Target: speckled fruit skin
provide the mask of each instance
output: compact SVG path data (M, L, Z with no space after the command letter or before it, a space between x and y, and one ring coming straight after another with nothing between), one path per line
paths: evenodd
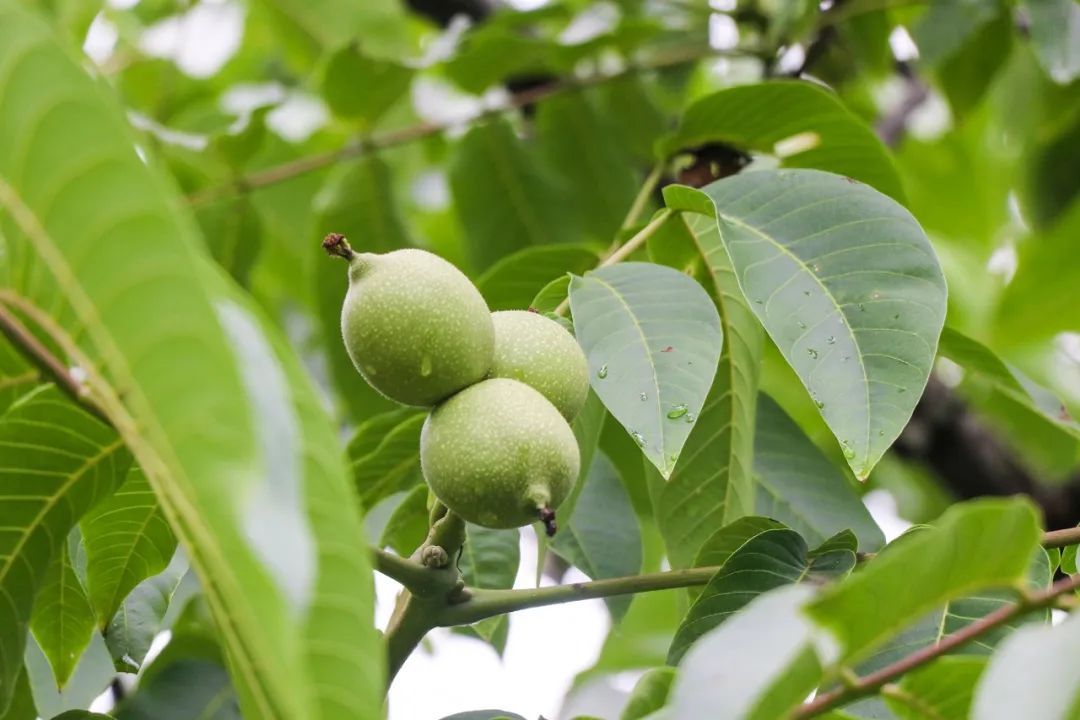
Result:
M471 281L450 263L433 254L417 249L403 249L380 255L358 253L350 260L349 289L344 301L341 318L342 336L351 360L368 383L386 397L406 405L431 406L486 376L493 360L494 329L486 303Z
M450 509L470 522L490 528L514 528L537 521L539 509L545 507L555 509L567 496L578 475L580 458L577 442L571 429L558 410L537 391L519 381L499 378L485 380L460 392L432 410L422 429L420 451L423 474L433 492Z
M524 382L544 395L568 421L574 420L586 401L589 386L587 361L578 343L566 329L553 320L537 313L526 311L500 311L492 314L495 331L495 348L493 365L489 376L495 378L511 378Z

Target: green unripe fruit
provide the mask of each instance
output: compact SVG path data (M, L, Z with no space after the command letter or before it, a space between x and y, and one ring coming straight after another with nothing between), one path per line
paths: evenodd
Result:
M558 410L539 392L516 380L498 378L485 380L458 393L432 410L421 431L420 451L423 474L433 492L447 508L470 522L490 528L514 528L540 520L547 525L549 534L555 533L554 510L567 496L578 475L580 463L579 449L573 432Z
M495 331L495 351L490 377L517 379L542 393L569 422L579 413L586 400L589 387L587 361L580 347L572 335L556 321L534 312L526 311L500 311L492 314Z
M493 357L494 329L486 303L471 281L449 262L429 252L408 248L384 254L354 253L340 235L331 235L323 243L329 252L349 259L349 288L342 307L341 326L345 346L354 365L369 384L386 397L406 405L431 406L487 376Z

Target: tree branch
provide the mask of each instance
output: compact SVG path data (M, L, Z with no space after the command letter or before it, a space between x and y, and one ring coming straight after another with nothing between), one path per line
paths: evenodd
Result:
M583 600L654 591L704 585L719 571L720 567L703 567L684 570L671 571L522 590L466 590L463 595L466 599L443 610L438 619L439 626L447 626L471 624L487 618L520 610Z
M814 717L859 698L876 693L882 686L912 670L922 666L951 651L964 645L1022 615L1053 605L1058 597L1072 592L1080 588L1080 574L1059 581L1046 590L1025 596L1018 602L1002 607L944 638L935 645L928 646L874 672L853 680L850 684L820 694L794 711L791 718L798 719Z
M370 152L404 144L438 134L462 124L458 122L423 123L352 142L337 150L292 161L243 176L229 183L200 190L187 197L192 206L204 205L210 202L264 187L324 168L344 160L361 156ZM616 73L579 79L572 78L523 90L513 94L504 107L485 112L469 120L472 122L490 114L500 113L518 109L565 92L580 90L609 82L643 71L655 71L682 65L712 56L742 56L759 57L761 52L750 49L719 50L712 48L690 48L645 63L634 65Z
M1080 544L1080 527L1073 527L1057 530L1049 531L1044 534L1041 543L1043 547L1048 549L1057 548L1064 548L1073 545Z

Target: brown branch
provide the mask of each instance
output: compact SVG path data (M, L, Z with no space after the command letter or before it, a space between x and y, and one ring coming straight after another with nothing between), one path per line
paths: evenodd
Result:
M438 134L461 124L461 120L452 122L432 123L427 122L391 131L363 140L354 141L337 150L292 161L243 176L229 183L204 189L187 196L194 207L233 195L251 191L322 169L341 161L361 156L367 153L408 143ZM519 109L566 92L580 90L620 79L638 72L661 70L697 61L709 57L725 55L759 57L762 53L749 49L721 50L697 47L679 51L642 64L633 65L620 72L580 79L571 78L522 90L513 94L505 106L479 115L469 121L475 121L487 116Z
M926 647L863 677L853 678L849 684L820 694L794 711L791 717L797 719L813 717L862 697L876 693L882 686L912 670L925 665L943 655L966 644L1022 615L1052 606L1059 596L1065 595L1080 588L1080 574L1059 581L1046 590L1029 594L1017 602L1002 607L944 638L936 644Z
M90 395L89 388L72 375L70 369L24 326L20 320L4 306L0 303L0 332L34 365L61 390L98 419L111 426L111 421Z

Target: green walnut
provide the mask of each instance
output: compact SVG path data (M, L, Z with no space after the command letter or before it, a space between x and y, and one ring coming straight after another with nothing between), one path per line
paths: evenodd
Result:
M555 533L555 509L565 499L579 474L580 456L574 433L558 410L540 392L516 380L495 377L470 386L434 408L423 426L420 442L422 472L432 491L446 507L472 523L492 528L514 528L540 520L546 525L549 536Z
M492 314L495 331L495 351L490 377L515 379L527 384L545 396L569 422L577 416L586 401L589 386L587 361L580 347L572 335L556 321L534 312L526 311L500 311Z
M342 307L341 326L345 347L354 365L369 384L386 397L406 405L431 406L485 377L491 368L495 333L487 305L472 282L449 262L429 252L408 248L383 254L355 253L341 235L331 234L322 243L329 253L349 260L349 288Z

